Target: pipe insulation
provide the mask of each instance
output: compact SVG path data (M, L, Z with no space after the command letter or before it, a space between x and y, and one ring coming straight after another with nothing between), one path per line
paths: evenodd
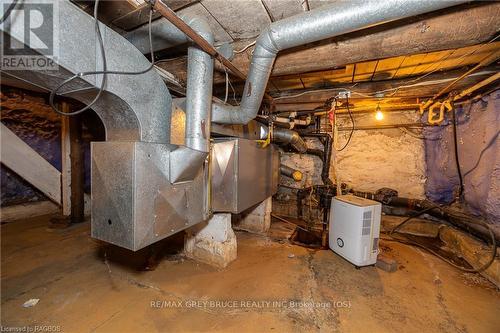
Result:
M212 107L212 121L217 123L234 124L245 124L256 117L264 95L274 62L279 51L326 39L389 22L445 8L467 2L468 1L460 1L424 0L415 1L401 0L388 0L358 1L341 1L287 18L270 24L260 35L257 39L251 62L240 105L236 106L218 103L214 103Z

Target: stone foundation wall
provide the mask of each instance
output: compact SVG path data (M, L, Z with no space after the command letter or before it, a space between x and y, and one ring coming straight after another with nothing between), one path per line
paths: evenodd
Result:
M56 168L61 171L61 117L53 111L47 102L48 95L2 86L0 94L1 102L1 119L2 123ZM21 178L13 171L2 165L0 169L1 189L1 207L33 201L48 200L43 194ZM90 142L104 140L104 127L97 115L90 110L82 114L83 129L82 134L85 165L85 191L90 194Z
M458 126L457 130L459 158L464 181L464 197L469 210L474 213L482 215L491 221L500 224L500 146L498 137L500 129L500 90L497 91L472 104L468 104L458 107L456 111ZM459 184L458 175L455 161L452 126L426 128L426 135L429 139L426 146L428 181L426 185L427 196L432 200L444 203L452 201Z

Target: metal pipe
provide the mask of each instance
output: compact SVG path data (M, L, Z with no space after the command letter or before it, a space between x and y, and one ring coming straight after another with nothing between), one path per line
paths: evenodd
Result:
M306 153L309 154L319 156L322 160L322 167L321 178L325 186L333 186L333 183L329 175L331 160L332 149L332 145L333 139L329 134L325 133L306 133L301 135L305 137L314 137L319 138L324 147L322 154L320 155L318 149L308 149Z
M281 164L280 167L280 173L283 175L293 179L295 181L301 181L303 176L301 171L294 169L285 165Z
M246 80L246 75L235 66L216 49L213 44L197 31L183 20L161 0L147 0L153 7L156 10L166 19L187 36L204 51L209 54L220 62L236 76L242 80ZM271 95L266 95L266 98L272 100Z
M293 147L300 153L306 153L307 149L307 146L305 142L297 132L288 129L280 128L273 128L271 137L273 142L278 142L286 144L290 144Z
M187 72L188 76L186 94L185 145L192 149L205 152L209 152L209 145L211 126L212 93L214 65L213 52L206 52L207 45L213 48L214 36L211 28L204 18L193 15L185 15L178 17L174 12L175 20L182 22L183 26L187 26L198 38L203 40L203 48L195 43L188 47L188 67ZM152 33L160 43L176 45L191 42L188 35L164 18L153 23ZM142 27L125 35L126 39L143 52L149 52L149 34L148 27ZM156 1L158 7L160 1Z
M272 121L275 126L291 129L292 129L297 125L303 126L307 126L311 124L311 120L310 116L304 119L295 118L279 117L274 116L274 117L259 115L256 119L261 119L266 122L264 123L269 123L269 120L273 120Z
M413 128L420 129L426 127L431 127L434 125L430 125L422 123L403 123L401 124L389 124L383 125L361 126L357 126L353 129L356 130L382 130L387 129L408 128ZM346 127L339 127L338 130L341 131L351 131L353 127L350 126Z
M211 118L213 78L214 68L214 61L210 54L209 54L197 46L193 45L188 48L188 77L186 95L186 112L185 145L190 148L200 151L209 152L210 146ZM196 17L188 21L190 26L200 34L210 44L214 44L214 37L210 27L205 20Z
M219 123L236 124L245 124L256 116L260 107L276 56L279 51L333 37L385 23L456 5L468 1L457 1L452 2L436 0L421 0L417 1L395 0L359 1L343 1L306 12L273 23L260 34L255 46L240 106L235 106L213 103L212 121Z

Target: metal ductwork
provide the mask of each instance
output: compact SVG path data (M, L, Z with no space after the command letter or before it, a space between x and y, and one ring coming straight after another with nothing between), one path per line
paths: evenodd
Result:
M211 207L214 212L229 212L238 214L270 197L277 192L279 181L280 154L275 145L269 145L265 148L260 147L255 141L238 138L215 138L213 142L210 161L212 174L211 183L211 189L212 198Z
M143 75L114 76L107 80L104 93L93 107L105 126L107 140L127 140L162 143L169 143L171 96L159 76L153 70ZM40 87L47 91L53 89L63 81L77 72L101 70L101 59L97 57L95 27L93 18L68 1L57 1L57 9L59 13L57 31L59 50L56 61L59 69L54 71L14 70L2 70L2 75L15 78L22 82ZM138 71L147 68L150 64L143 54L116 32L101 24L102 32L109 70L119 70ZM102 78L95 76L86 76L74 81L61 90L64 95L78 100L86 104L90 103L96 94ZM14 38L20 42L24 40L24 28L16 18L16 13L23 13L15 10L1 28L4 37ZM26 4L19 2L16 7L20 9ZM37 32L51 34L51 30ZM29 39L30 43L36 41Z
M271 133L272 141L275 142L285 144L290 144L297 152L302 153L306 153L308 148L305 142L299 134L295 131L287 129L282 128L278 128L274 127Z
M188 49L188 75L186 95L186 114L185 143L187 147L204 152L209 152L209 145L211 126L212 90L213 84L214 61L212 57L195 45L191 45ZM167 47L191 42L189 38L166 19L162 18L152 23L151 31L153 40L153 50L159 50ZM214 37L210 27L206 21L201 17L190 15L184 15L180 18L208 42L214 44ZM149 37L149 27L146 25L131 32L124 35L126 39L144 53L150 52Z
M263 98L275 59L279 51L326 39L389 22L456 5L468 1L420 0L416 1L400 0L381 0L369 1L364 0L360 1L341 1L306 12L273 23L260 34L255 46L240 106L234 106L217 103L213 103L212 116L212 121L216 123L233 124L245 124L256 117Z
M171 139L172 99L166 87L157 73L152 71L139 75L110 75L102 95L93 108L104 123L107 142L93 142L91 147L92 215L92 237L133 250L137 250L209 218L212 210L239 213L275 193L279 176L279 159L276 148L272 145L263 148L254 141L234 138L218 138L210 148L211 122L226 124L246 124L257 115L276 55L279 51L383 23L443 8L466 1L449 2L434 0L407 1L401 0L341 2L273 23L258 37L240 107L212 102L212 92L214 61L212 57L193 44L188 47L188 78L185 111L184 146L173 145ZM53 71L16 70L2 70L2 74L48 90L53 89L74 73L101 70L103 61L97 55L94 19L67 1L58 1L59 23L57 28L60 51L56 60L60 69ZM109 71L140 71L151 65L141 52L149 52L148 27L143 27L125 36L129 41L102 24L101 28ZM100 76L86 76L73 81L63 89L63 94L86 103L92 101L102 80ZM153 24L154 43L160 47L190 42L185 35L166 20L162 19ZM301 153L308 151L305 143L296 132L275 127L271 135L274 141L291 144ZM181 19L212 45L214 38L207 23L200 18L186 16ZM24 30L14 11L6 24L2 28L3 36L23 41ZM266 134L264 128L254 127L248 137L261 137ZM218 131L231 132L239 129L222 127Z
M91 146L91 158L92 206L91 210L92 237L133 250L137 250L207 219L210 215L208 162L213 65L213 59L195 47L189 47L189 55L192 60L188 69L197 80L191 82L188 88L189 100L187 104L185 140L187 146L172 145L170 129L172 102L170 94L158 74L153 70L141 75L109 75L103 93L93 108L104 123L107 142L93 142ZM58 70L48 71L22 70L6 71L2 68L2 73L50 91L74 73L101 70L102 59L98 55L94 19L67 1L57 1L59 22L56 26L60 50L57 60ZM149 62L139 50L119 34L101 24L101 30L109 70L122 71L141 71L150 66ZM94 97L101 82L101 77L85 76L65 86L64 95L89 103ZM16 19L15 10L3 28L3 35L23 41L21 19ZM203 21L193 19L192 26L201 26L199 30L210 31ZM208 32L202 36L208 40L214 40Z

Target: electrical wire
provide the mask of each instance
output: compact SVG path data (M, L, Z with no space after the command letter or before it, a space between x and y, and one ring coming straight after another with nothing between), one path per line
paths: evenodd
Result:
M324 88L326 89L312 90L303 92L293 95L282 96L273 98L274 100L278 100L292 98L300 97L307 94L321 92L335 92L333 91L349 92L365 97L372 97L370 96L365 94L350 90L349 88ZM351 86L354 87L354 86L355 85Z
M349 144L355 130L355 124L353 116L349 106L349 97L346 95L347 108L350 118L352 126L351 131L348 138L346 143L345 144L341 149L337 150L339 152L343 151Z
M481 160L484 153L496 142L497 138L500 134L500 131L497 131L492 137L488 143L485 147L480 153L478 158L475 164L468 171L464 173L464 177L468 176L469 174L477 168Z
M438 66L451 56L452 56L455 51L439 61L436 65L435 69L416 78L411 79L405 82L401 85L397 87L387 89L375 92L374 91L374 95L380 94L391 91L393 92L387 97L393 97L400 89L422 85L422 83L416 84L415 83L432 74L443 69ZM500 35L497 35L486 43L482 44L473 50L459 57L454 61L459 61L477 52L486 46L498 39ZM435 64L431 64L426 70L434 65Z
M13 10L16 6L18 2L18 0L14 0L9 6L0 20L0 24L4 23L4 22L11 14Z
M420 248L426 251L435 256L443 261L460 270L469 273L478 273L483 271L489 267L493 262L495 258L495 255L491 256L487 263L477 269L472 268L472 269L461 266L454 263L450 260L441 255L435 251L419 243L406 238L405 239L399 238L393 236L389 236L392 238L380 238L386 241L391 241L401 243L406 245L413 246Z
M338 91L345 92L349 92L352 94L367 98L381 98L379 94L383 94L387 92L394 92L390 95L384 96L385 97L390 97L394 96L397 91L401 89L427 85L433 85L440 84L451 81L456 80L458 77L443 79L426 81L408 85L404 84L397 87L382 90L371 93L364 93L351 89L358 85L357 83L349 87L341 88L326 88L322 89L305 91L293 95L279 96L272 99L277 100L294 98L309 94L321 92L333 92ZM483 71L479 72L473 73L467 76L468 77L483 75L487 74L494 73L494 71Z
M229 85L229 76L226 67L224 67L225 75L225 93L224 104L226 104L228 99Z
M250 47L255 45L256 43L256 41L253 41L253 42L247 45L241 49L239 50L235 50L234 53L237 54L241 53L245 51Z
M307 94L319 92L334 91L349 91L353 94L359 95L363 97L371 98L384 93L393 92L388 97L394 96L399 90L405 88L409 88L417 86L433 84L438 84L449 81L455 80L457 78L452 78L440 80L434 80L416 83L429 75L441 70L438 66L452 55L451 53L449 56L441 60L437 64L437 68L423 75L413 79L411 79L403 83L399 86L382 90L367 94L351 90L350 88L354 88L357 84L353 85L349 88L329 88L317 90L313 90L299 93L294 95L275 97L274 100L278 100L282 99L299 97ZM500 35L497 35L486 43L482 44L475 49L463 55L456 59L458 61L464 59L464 58L477 52L486 46L500 38ZM471 75L485 74L482 72L480 73L476 73Z
M229 86L231 87L233 94L233 101L234 101L236 105L240 105L240 104L236 98L236 92L232 84L229 75L228 78Z
M462 173L459 159L457 131L457 125L456 112L455 108L452 108L451 113L452 111L452 122L453 134L454 154L456 167L459 180L459 198L462 199L464 191L464 185ZM471 109L472 107L472 102L470 107Z
M421 248L437 257L445 262L458 269L465 272L470 273L478 273L483 271L490 267L494 261L496 256L496 242L493 235L492 239L491 250L492 248L491 254L487 262L483 265L478 268L468 268L458 265L454 263L450 260L441 255L435 251L419 243L406 238L407 239L401 239L390 235L391 239L383 238L385 240L394 241L408 245L415 246ZM488 230L492 233L490 229Z
M152 16L153 10L152 6L149 15L149 36L151 59L151 63L149 67L140 71L111 71L107 70L107 64L105 50L99 23L97 16L99 4L100 0L95 0L94 11L95 31L99 46L102 60L102 65L103 69L100 71L80 72L63 81L51 91L49 98L49 104L52 108L54 112L64 116L74 116L82 113L91 108L99 99L104 91L104 89L107 79L107 75L140 75L148 72L154 68L154 56L152 42ZM102 75L102 79L100 87L94 99L86 106L76 111L68 113L60 111L55 104L55 97L60 89L75 79L91 75Z
M433 70L421 76L414 79L409 80L404 84L416 82L430 75L431 74L436 72L442 70L439 66L442 62L446 61L456 50L455 51L449 54L448 56L441 60L436 64L436 69ZM464 59L464 58L477 52L483 48L496 40L500 37L500 34L499 34L487 42L483 44L482 44L470 52L463 55L456 59L455 61L458 61ZM427 69L431 67L432 65L427 68Z
M434 206L427 208L418 212L417 214L410 216L404 220L400 223L390 230L389 235L391 235L396 232L403 226L409 222L411 220L422 215L423 214L434 209L439 208L439 206L438 205L434 205Z

